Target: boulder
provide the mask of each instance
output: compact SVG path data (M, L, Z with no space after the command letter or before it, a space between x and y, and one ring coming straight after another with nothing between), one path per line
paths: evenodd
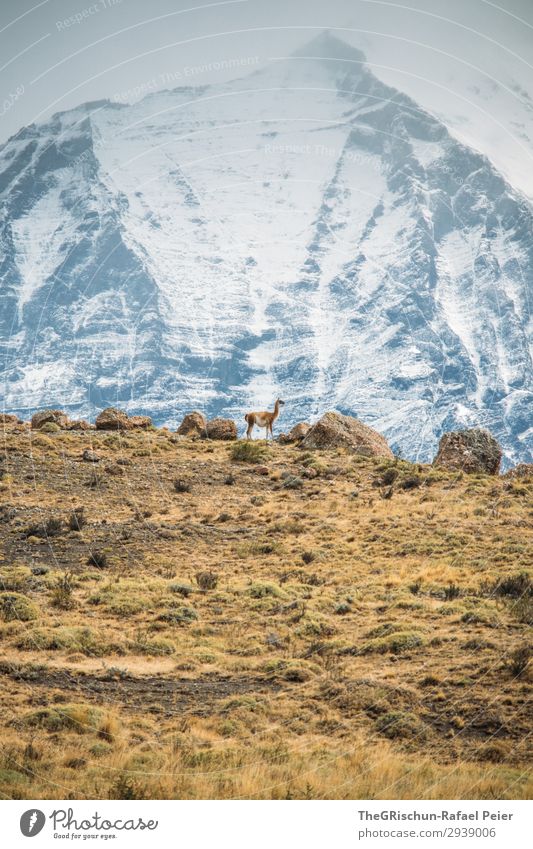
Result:
M533 479L533 463L521 463L507 471L503 476L507 479Z
M437 454L432 465L452 471L462 471L468 473L479 473L493 475L498 474L502 455L501 449L497 441L488 431L481 429L472 429L462 431L445 433L440 440Z
M147 429L152 427L152 421L150 417L146 416L139 416L135 415L130 417L125 411L110 407L102 411L96 419L95 425L97 430L120 430Z
M34 430L39 430L46 424L51 423L55 424L60 428L67 428L69 421L68 417L62 410L46 410L35 413L32 417L31 422L31 428Z
M300 422L294 426L288 433L282 433L279 437L278 441L283 444L288 444L301 442L312 427L306 422Z
M203 414L197 411L193 411L185 416L177 430L177 434L181 436L186 436L190 437L195 436L205 436L207 422Z
M300 444L303 449L321 449L337 447L345 447L355 453L367 456L375 456L393 458L393 454L384 437L374 430L353 417L344 415L334 412L328 412L322 416L320 420L311 427Z
M152 419L148 416L135 415L128 418L128 425L130 429L149 429L153 427Z
M127 413L115 408L111 407L103 410L96 419L95 424L97 430L125 430L129 429L129 421Z
M235 422L230 419L216 418L207 422L206 425L205 434L208 439L223 440L237 440L237 428Z
M1 413L0 416L0 425L13 425L24 424L16 415L11 414Z
M79 420L73 420L69 421L68 426L68 430L73 431L85 431L93 429L95 427L85 420Z
M83 452L82 456L82 460L85 462L96 463L100 462L100 458L98 454L96 454L91 448L86 448Z

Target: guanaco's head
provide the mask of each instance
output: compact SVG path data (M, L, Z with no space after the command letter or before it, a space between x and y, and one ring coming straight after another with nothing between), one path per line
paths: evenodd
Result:
M286 403L284 401L278 398L276 403L280 406L282 406Z

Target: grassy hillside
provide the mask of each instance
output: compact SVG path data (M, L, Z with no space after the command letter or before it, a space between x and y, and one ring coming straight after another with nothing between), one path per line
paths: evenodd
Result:
M48 433L6 429L0 454L0 636L1 710L0 793L7 798L524 798L532 791L528 769L528 633L533 618L529 572L533 559L533 478L466 476L405 462L362 458L339 451L306 453L297 447L231 444L182 439L167 431ZM95 452L101 462L82 460L85 449Z

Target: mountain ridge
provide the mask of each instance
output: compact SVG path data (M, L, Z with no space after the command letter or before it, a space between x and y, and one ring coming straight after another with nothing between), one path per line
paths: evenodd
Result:
M330 35L318 37L291 57L224 84L154 92L132 105L100 101L88 118L88 104L59 114L0 148L1 235L4 257L0 270L5 308L0 333L5 408L21 412L53 403L85 415L113 403L153 414L158 424L174 424L191 407L230 414L279 394L288 396L291 422L331 408L359 415L410 457L428 458L443 430L474 426L488 427L504 446L508 462L530 459L533 440L529 301L533 268L531 205L496 172L487 158L455 141L445 126L403 94L380 82L364 64L364 54ZM356 56L355 68L332 68L333 62L301 54L326 51Z

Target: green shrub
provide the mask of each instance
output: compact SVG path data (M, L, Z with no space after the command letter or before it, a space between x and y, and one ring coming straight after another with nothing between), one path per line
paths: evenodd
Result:
M270 452L263 442L258 441L248 440L242 440L235 443L232 447L230 452L230 456L233 461L252 463L262 463L269 459Z
M424 727L417 717L410 713L398 711L391 711L386 713L377 719L375 725L377 731L390 739L401 738L408 738L416 736L420 739L424 734Z
M257 599L267 597L267 596L278 597L282 594L281 590L273 583L259 583L257 584L253 584L249 589L250 596Z
M61 609L66 610L71 609L76 605L73 597L74 583L74 575L70 572L65 572L57 581L52 591L51 600L52 605Z
M189 607L184 606L180 608L165 611L158 616L158 621L180 625L188 624L199 619L195 610Z
M35 603L23 595L13 592L4 592L0 594L0 614L5 621L31 621L37 619L39 615L39 609Z
M56 707L45 707L26 715L23 720L23 724L30 727L37 727L52 732L58 732L64 730L73 730L80 734L98 731L104 721L104 713L101 708L84 704L63 704Z
M189 585L177 583L171 583L168 588L172 592L178 594L185 598L189 597L194 591L193 588Z
M22 634L16 642L16 647L23 650L51 650L65 650L79 652L85 655L100 657L106 654L124 654L124 646L118 643L110 642L105 642L94 633L89 627L73 627L61 626L57 628L35 628Z
M513 598L520 598L529 595L533 595L533 584L530 575L526 572L521 572L514 575L505 576L499 579L495 584L492 591L495 595L501 596L505 596Z
M57 423L49 421L42 425L39 429L41 433L57 433L61 431L60 427Z
M302 489L304 484L303 479L297 476L291 475L285 479L282 485L283 489L297 490Z
M182 479L175 479L173 483L173 488L176 493L187 493L191 491L191 484L189 481Z
M389 652L393 654L399 654L421 646L423 645L424 641L422 636L415 632L397 632L389 635L371 640L361 648L361 654L374 653L383 654Z
M216 573L208 571L204 571L196 573L195 578L199 588L203 591L206 591L216 589L218 582L218 576Z
M533 653L532 648L529 644L523 644L512 651L509 656L508 663L511 673L516 677L521 677L527 670Z

